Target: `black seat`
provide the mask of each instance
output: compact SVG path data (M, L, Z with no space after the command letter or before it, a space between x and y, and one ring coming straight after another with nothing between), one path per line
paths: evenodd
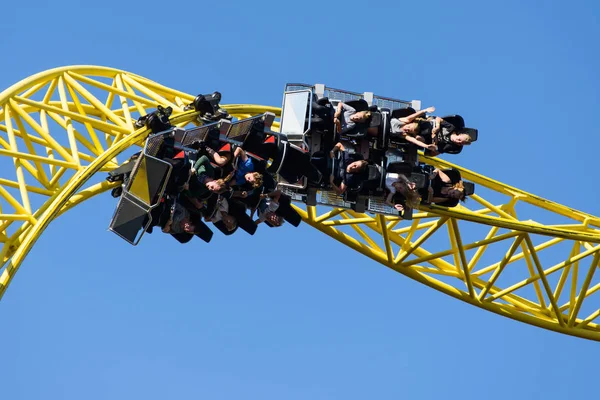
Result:
M236 218L238 227L240 228L252 236L256 232L257 228L256 224L254 222L246 212L246 208L243 202L231 199L229 202L229 213Z
M359 191L363 193L368 193L369 191L378 189L380 187L382 174L377 165L368 165L365 175L365 180L360 184Z
M202 221L199 219L193 220L196 218L192 217L192 220L196 227L196 231L197 230L194 234L207 243L211 241L213 234L212 230Z
M468 134L467 135L471 137L471 142L473 142L477 141L478 137L478 130L474 128L466 128L466 127L462 129L461 128L460 133Z
M422 173L412 173L409 178L410 181L415 183L416 189L421 189L425 188L428 184L429 180L428 177L429 176Z
M459 131L465 128L465 123L463 117L459 115L448 115L450 116L446 116L442 117L442 119L451 124Z
M218 222L214 222L213 225L215 227L225 235L228 236L233 234L237 231L238 227L237 225L233 230L229 231L226 227L223 221L216 221Z
M391 118L403 118L413 114L416 112L412 107L407 107L405 108L401 108L392 110L391 114Z
M382 123L382 115L380 112L376 111L375 110L372 114L370 122L369 127L373 128L374 127L379 127Z
M405 162L395 162L387 165L386 172L387 173L395 173L407 175L407 176L410 175L413 169L413 165L411 163Z
M244 204L235 200L231 199L228 201L229 205L229 214L235 218L237 222L237 226L233 230L229 231L222 220L214 223L213 225L220 231L225 235L229 236L236 232L240 228L252 236L256 232L257 226L246 212L246 208Z
M360 99L356 100L352 100L344 103L353 108L358 112L363 111L367 111L369 110L369 106L365 99Z
M295 227L299 226L302 220L301 216L297 213L291 205L291 197L285 194L281 194L279 201L279 206L276 212L276 214L281 216L286 221Z
M180 233L171 233L172 236L179 242L183 244L187 243L192 239L194 235L190 233L184 232Z
M287 142L281 141L279 144L271 146L274 160L272 164L267 168L267 172L272 173L278 173L280 177L291 183L296 183L303 177L307 178L309 182L318 183L322 180L322 175L318 169L310 163L310 154L302 150L302 149Z
M469 182L463 181L464 191L465 195L468 196L469 196L475 193L475 184L471 182Z
M376 165L368 165L367 168L367 180L375 180L375 179L379 180L381 176L381 172L379 170Z

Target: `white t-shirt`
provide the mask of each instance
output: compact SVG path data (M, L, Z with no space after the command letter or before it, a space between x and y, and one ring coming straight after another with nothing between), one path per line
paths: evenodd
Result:
M278 210L279 204L272 199L268 197L266 198L261 200L259 204L257 212L258 212L259 221L265 221L267 212L274 212Z
M402 121L398 118L392 118L390 122L391 128L391 132L394 133L398 134L402 133L402 127L408 124Z
M393 185L393 183L400 181L400 174L396 173L387 173L386 175L386 179L385 184L392 194L396 194L396 189Z

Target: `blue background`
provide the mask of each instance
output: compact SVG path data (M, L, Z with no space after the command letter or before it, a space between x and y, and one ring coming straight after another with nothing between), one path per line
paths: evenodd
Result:
M491 314L427 288L385 268L309 228L260 229L253 238L240 234L228 240L218 233L210 246L199 242L183 247L163 235L149 235L134 249L106 230L115 202L107 193L84 204L56 220L34 247L0 304L0 398L5 399L382 399L559 399L596 394L598 344L536 328ZM280 104L285 82L324 83L328 86L406 99L422 99L423 106L436 105L438 114L461 113L480 133L480 141L452 161L490 177L569 206L599 216L596 152L598 145L600 3L593 1L541 1L314 2L310 1L218 2L11 2L3 6L3 55L0 67L0 90L34 73L62 65L93 64L125 69L187 93L222 91L224 103Z

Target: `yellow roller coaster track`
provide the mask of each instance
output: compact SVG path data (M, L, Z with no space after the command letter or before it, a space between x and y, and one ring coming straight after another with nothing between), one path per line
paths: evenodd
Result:
M600 290L600 276L595 275L600 259L600 220L596 217L538 197L439 159L421 156L421 160L437 167L456 167L464 178L477 184L477 192L467 204L451 209L436 206L422 207L412 221L403 221L395 217L360 214L345 209L297 208L306 223L349 247L406 276L468 303L510 318L555 331L592 340L600 340L600 325L594 322L600 314L599 302L591 298ZM111 170L118 166L117 156L132 146L141 145L149 132L145 129L135 129L134 120L161 105L173 107L171 122L179 127L194 124L197 113L182 109L194 96L168 88L140 76L111 68L92 66L72 66L45 71L17 83L0 94L0 234L2 265L0 269L0 297L2 297L25 257L50 222L65 211L115 186L106 182L83 187L96 172ZM254 105L230 105L225 107L234 117L243 118L269 111L279 115L280 108Z

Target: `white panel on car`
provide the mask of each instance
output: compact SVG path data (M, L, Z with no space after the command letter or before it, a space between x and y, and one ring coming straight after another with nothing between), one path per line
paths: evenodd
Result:
M301 90L303 91L285 92L282 111L280 130L282 134L295 136L298 135L302 135L306 132L304 128L307 114L309 109L312 92L311 90Z

